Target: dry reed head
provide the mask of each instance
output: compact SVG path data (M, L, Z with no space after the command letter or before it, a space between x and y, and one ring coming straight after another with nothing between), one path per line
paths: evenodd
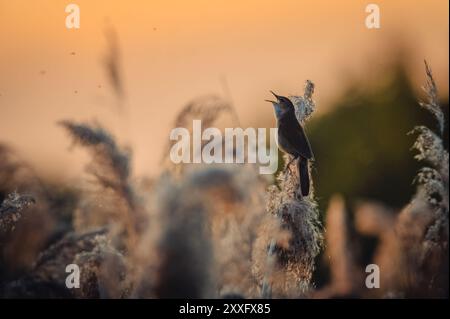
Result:
M104 68L108 79L118 102L118 106L122 108L122 104L125 94L125 90L123 80L122 68L121 61L121 55L117 31L112 27L110 27L105 30L105 36L107 44L107 50L106 54L104 58Z
M93 159L87 169L90 175L94 176L100 189L86 196L79 207L75 218L78 229L85 230L95 226L102 226L110 224L111 230L115 230L114 241L123 241L124 249L132 251L132 247L136 244L139 233L145 225L143 209L140 199L131 181L130 153L118 146L113 136L101 127L87 124L79 124L69 121L64 121L60 123L70 134L76 143L89 149ZM93 209L97 214L92 214Z
M173 124L173 128L186 128L192 135L192 125L194 120L200 120L203 128L216 127L224 126L222 122L231 124L234 126L238 125L239 121L235 110L230 102L225 100L218 96L214 95L207 95L194 99L185 105L178 113ZM182 174L187 165L174 165L172 161L165 155L161 161L165 168L173 173ZM165 147L164 154L169 154L174 141L168 141ZM209 141L205 140L201 140L201 151Z
M438 294L444 292L448 293L448 252L449 230L449 155L443 144L442 137L444 126L444 114L438 100L438 94L431 70L425 61L427 78L427 84L425 88L428 98L428 103L422 105L434 115L438 123L440 137L425 127L418 127L419 134L413 147L420 152L415 157L431 166L422 168L417 177L418 186L417 193L411 204L411 209L404 211L404 215L413 214L420 207L422 215L426 215L429 222L423 226L423 236L416 244L414 251L418 250L419 254L416 261L422 272L424 280L429 287L435 287ZM442 273L447 278L446 285L438 282L435 277ZM447 265L446 271L442 272L442 268ZM423 202L427 205L425 209Z
M85 123L78 124L71 121L61 121L60 125L66 129L77 144L89 148L93 157L93 161L88 171L95 176L100 184L106 188L111 188L127 197L131 195L129 190L128 181L130 174L130 154L119 148L114 139L106 130L99 126L90 125ZM131 199L126 198L131 202Z
M186 104L178 114L174 122L174 127L190 127L193 120L201 120L204 127L210 127L213 123L217 121L222 114L232 112L232 107L228 102L217 96L213 95L208 95L197 98Z
M197 298L212 297L214 292L211 282L211 265L212 253L210 233L206 212L205 204L201 199L201 194L186 179L174 180L171 175L164 174L156 183L151 199L152 204L150 209L151 225L143 235L137 248L136 257L137 284L133 293L133 297L158 298Z
M315 110L315 103L312 97L314 90L315 85L311 80L306 80L304 88L304 96L289 96L289 99L294 103L296 117L299 122L302 123L310 118L312 114Z
M28 207L36 202L34 198L30 195L21 195L16 192L14 192L7 195L7 196L0 205L0 230L4 232L10 231L14 230L15 224L19 221L22 216L22 211Z
M83 283L80 288L74 291L75 297L80 298L113 298L113 299L129 297L132 289L132 276L130 276L131 268L125 256L115 249L105 235L96 239L97 242L94 248L90 251L83 250L75 255L73 263L80 266L80 282Z
M427 76L426 83L423 89L425 92L427 97L427 101L425 102L420 101L419 104L424 108L430 112L436 119L440 135L442 136L444 132L445 119L444 114L440 105L439 100L437 87L434 80L431 69L425 59L425 71Z
M312 188L309 197L305 198L299 198L297 193L299 182L298 175L285 167L283 171L278 175L278 185L273 185L268 188L267 199L267 211L280 220L281 226L285 231L289 232L290 236L288 247L278 247L277 252L277 280L274 284L273 291L281 296L302 296L306 294L310 288L312 275L315 268L315 259L321 250L322 244L322 233L317 204L314 199L313 190ZM289 157L285 154L285 163L289 163Z
M2 249L0 256L0 263L3 274L6 278L18 276L29 270L38 253L45 247L54 234L56 223L56 215L52 208L46 185L37 177L32 168L18 157L14 150L7 146L0 144L0 201L7 200L3 203L8 207L9 214L5 211L0 218L3 230L0 230Z
M51 246L39 256L29 277L34 282L64 283L68 274L65 271L67 265L72 264L76 264L80 269L80 289L74 289L71 296L79 298L101 298L105 297L116 298L124 297L129 294L130 286L126 276L127 266L124 256L111 246L110 242L107 237L107 229L98 229L84 233L70 233L65 236L59 241Z

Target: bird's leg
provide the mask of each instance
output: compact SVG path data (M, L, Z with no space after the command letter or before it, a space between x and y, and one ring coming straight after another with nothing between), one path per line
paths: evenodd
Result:
M296 157L292 157L292 158L288 163L286 166L286 167L289 171L292 176L292 172L290 166L293 162L294 161L298 158Z

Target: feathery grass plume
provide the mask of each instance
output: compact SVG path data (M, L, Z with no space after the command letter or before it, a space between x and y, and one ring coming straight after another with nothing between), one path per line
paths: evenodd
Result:
M449 200L448 193L448 171L449 155L447 151L445 150L442 139L425 126L417 126L410 134L419 133L413 147L418 153L415 157L418 161L423 161L431 165L431 167L423 167L418 173L414 181L418 184L418 196L424 196L430 204L440 207L439 209L440 215L444 216L446 211L448 215Z
M80 269L80 289L74 289L70 297L83 298L92 298L109 297L118 298L126 296L129 292L130 288L130 284L126 279L125 273L127 269L126 262L124 256L111 246L111 244L107 238L107 228L102 228L79 234L74 232L69 233L56 243L40 254L31 273L23 279L25 286L32 286L31 283L35 282L47 283L58 289L58 284L64 283L68 274L65 271L67 265L72 264L78 265ZM45 293L52 294L52 290ZM30 287L31 291L36 288Z
M106 240L107 230L106 228L101 228L82 233L71 232L67 234L60 240L49 247L39 255L34 264L33 271L33 275L47 281L60 281L64 282L67 275L65 272L65 266L72 263L78 253L93 251L96 246L102 241Z
M163 175L154 190L154 210L152 227L148 228L147 233L142 237L142 241L137 249L143 255L140 259L141 263L137 270L139 274L138 279L139 284L134 291L133 296L143 298L209 298L214 296L215 288L212 284L212 249L210 232L206 207L202 197L201 191L190 184L189 179L183 179L179 181L174 180L168 175Z
M430 285L432 276L437 275L438 272L432 275L426 272L423 258L424 256L423 242L428 226L433 223L433 213L426 201L414 199L400 212L397 218L394 230L396 235L395 239L397 243L392 246L397 246L397 253L392 253L391 258L396 260L397 264L394 271L395 275L392 276L395 280L388 285L385 294L389 296L399 296L408 298L413 297L436 297L436 293ZM424 262L435 264L431 259Z
M448 245L448 225L449 203L449 153L444 147L442 137L444 126L444 114L438 100L438 96L436 87L431 70L425 61L426 66L427 80L426 90L429 100L426 107L436 118L439 125L440 136L438 136L426 127L417 127L413 132L419 133L413 148L419 152L414 158L428 163L432 167L425 167L420 170L416 179L418 186L417 198L424 198L430 204L435 212L435 222L428 229L424 244L433 246L433 242L440 242L445 241Z
M36 201L33 205L28 207L26 213L26 218L22 218L19 223L15 223L11 224L9 218L8 227L15 225L14 231L5 232L0 230L2 246L0 253L0 280L8 281L21 275L29 269L34 261L37 255L47 244L54 234L57 223L57 213L52 202L53 197L49 196L48 185L44 184L37 176L32 167L18 157L14 150L7 146L0 144L0 202L8 198L8 194L23 193L27 193L32 194ZM13 215L7 214L8 218ZM18 217L18 213L13 214Z
M102 201L105 201L104 205L110 204L115 220L109 220L111 215L105 216L105 223L114 222L119 227L118 232L119 235L124 235L126 246L130 252L137 241L137 237L141 227L146 226L142 221L143 215L141 211L142 208L130 180L130 156L129 152L122 150L116 143L113 137L105 130L98 126L93 126L86 124L77 124L70 121L63 121L59 123L68 130L75 142L90 149L93 159L87 169L90 174L94 176L102 189L101 194ZM91 212L81 208L78 213L91 214Z
M329 286L322 289L314 296L318 298L323 298L353 296L361 288L362 276L361 272L356 265L354 253L354 248L351 243L349 219L344 200L341 195L334 195L330 200L326 216L326 232L325 236L326 242L326 248L325 255L329 262L331 274L331 282Z
M107 53L104 58L104 64L106 73L115 94L117 98L119 103L119 107L122 107L122 104L125 93L122 77L121 56L117 32L113 27L110 27L105 30L105 36L107 43L108 48Z
M210 233L207 223L206 210L198 192L189 185L179 187L169 187L172 189L166 189L165 197L161 198L163 206L163 233L158 246L160 258L160 264L158 268L158 277L155 288L156 297L166 298L181 297L198 298L210 296L213 292L210 282L212 274L210 272L212 252Z
M313 82L308 79L305 83L304 92L304 96L289 96L289 99L293 102L295 109L295 114L298 121L302 123L310 118L315 109L315 103L312 97L314 91L314 87L315 87Z
M69 121L61 121L60 123L73 137L75 142L83 146L91 148L95 160L89 168L89 172L97 178L100 184L107 188L111 188L122 195L127 201L128 205L133 206L132 192L128 182L130 171L129 163L130 161L130 154L120 149L111 135L107 131L102 128L83 123L79 124Z
M449 201L448 178L449 155L443 146L442 135L444 124L443 120L444 116L438 100L438 96L431 70L426 63L427 83L426 89L429 100L425 107L437 118L441 137L425 127L416 127L413 132L419 134L413 146L419 153L415 156L418 160L426 162L431 167L425 167L420 170L416 178L417 186L417 192L409 205L400 213L396 227L396 231L398 235L405 262L403 272L405 279L401 284L406 296L425 297L441 297L448 296L448 277Z
M309 197L299 198L297 193L299 182L298 174L285 167L290 160L290 156L285 154L285 166L283 171L279 173L277 177L278 185L273 185L268 188L267 195L267 211L280 219L282 227L290 233L289 248L277 247L277 268L272 290L276 295L294 297L303 296L309 288L311 283L312 274L315 268L314 260L321 250L323 238L317 205L314 199L312 184Z
M129 272L133 269L129 266L125 257L113 247L106 237L98 237L97 244L92 251L82 251L76 254L72 263L79 265L80 269L80 289L74 290L74 295L79 298L107 298L111 299L125 298L130 296L133 283L130 280Z
M220 121L227 121L226 115L230 117L233 126L239 126L239 120L236 112L231 103L215 95L209 95L196 98L183 107L176 117L173 125L174 129L179 127L188 129L191 134L192 132L192 126L193 120L201 120L202 126L204 128L213 127L219 127ZM167 155L169 152L174 142L170 141L166 144L164 155L161 161L167 168L180 174L184 168L183 164L174 166ZM201 150L210 141L202 140ZM193 151L191 145L191 153Z
M212 125L218 118L222 113L228 113L232 114L234 112L230 103L215 95L208 95L195 99L187 104L178 114L175 120L175 127L190 127L194 119L198 120L202 120L202 124L204 127L208 127Z
M438 126L441 138L444 132L445 118L440 105L438 97L438 92L432 73L432 71L428 64L426 60L424 60L427 79L426 84L423 88L427 96L427 102L419 101L420 105L431 113L436 119Z
M24 208L25 209L36 202L33 196L29 195L22 195L14 192L7 195L7 196L0 205L0 229L4 232L14 230L16 224L22 216Z

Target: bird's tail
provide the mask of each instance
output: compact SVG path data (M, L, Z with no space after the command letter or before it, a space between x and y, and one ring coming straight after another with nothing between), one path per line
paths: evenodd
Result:
M301 192L303 196L308 196L310 187L309 171L308 164L308 160L301 156L298 159L298 168Z

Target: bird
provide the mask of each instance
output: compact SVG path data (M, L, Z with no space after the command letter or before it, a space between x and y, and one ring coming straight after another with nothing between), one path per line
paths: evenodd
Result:
M278 131L278 147L284 152L290 154L293 158L287 165L288 169L293 160L297 160L297 164L300 183L300 191L303 196L309 196L310 186L308 161L314 158L310 143L302 126L297 119L295 112L295 108L292 102L289 98L275 94L274 92L270 91L278 101L267 100L265 101L272 103L274 108Z

